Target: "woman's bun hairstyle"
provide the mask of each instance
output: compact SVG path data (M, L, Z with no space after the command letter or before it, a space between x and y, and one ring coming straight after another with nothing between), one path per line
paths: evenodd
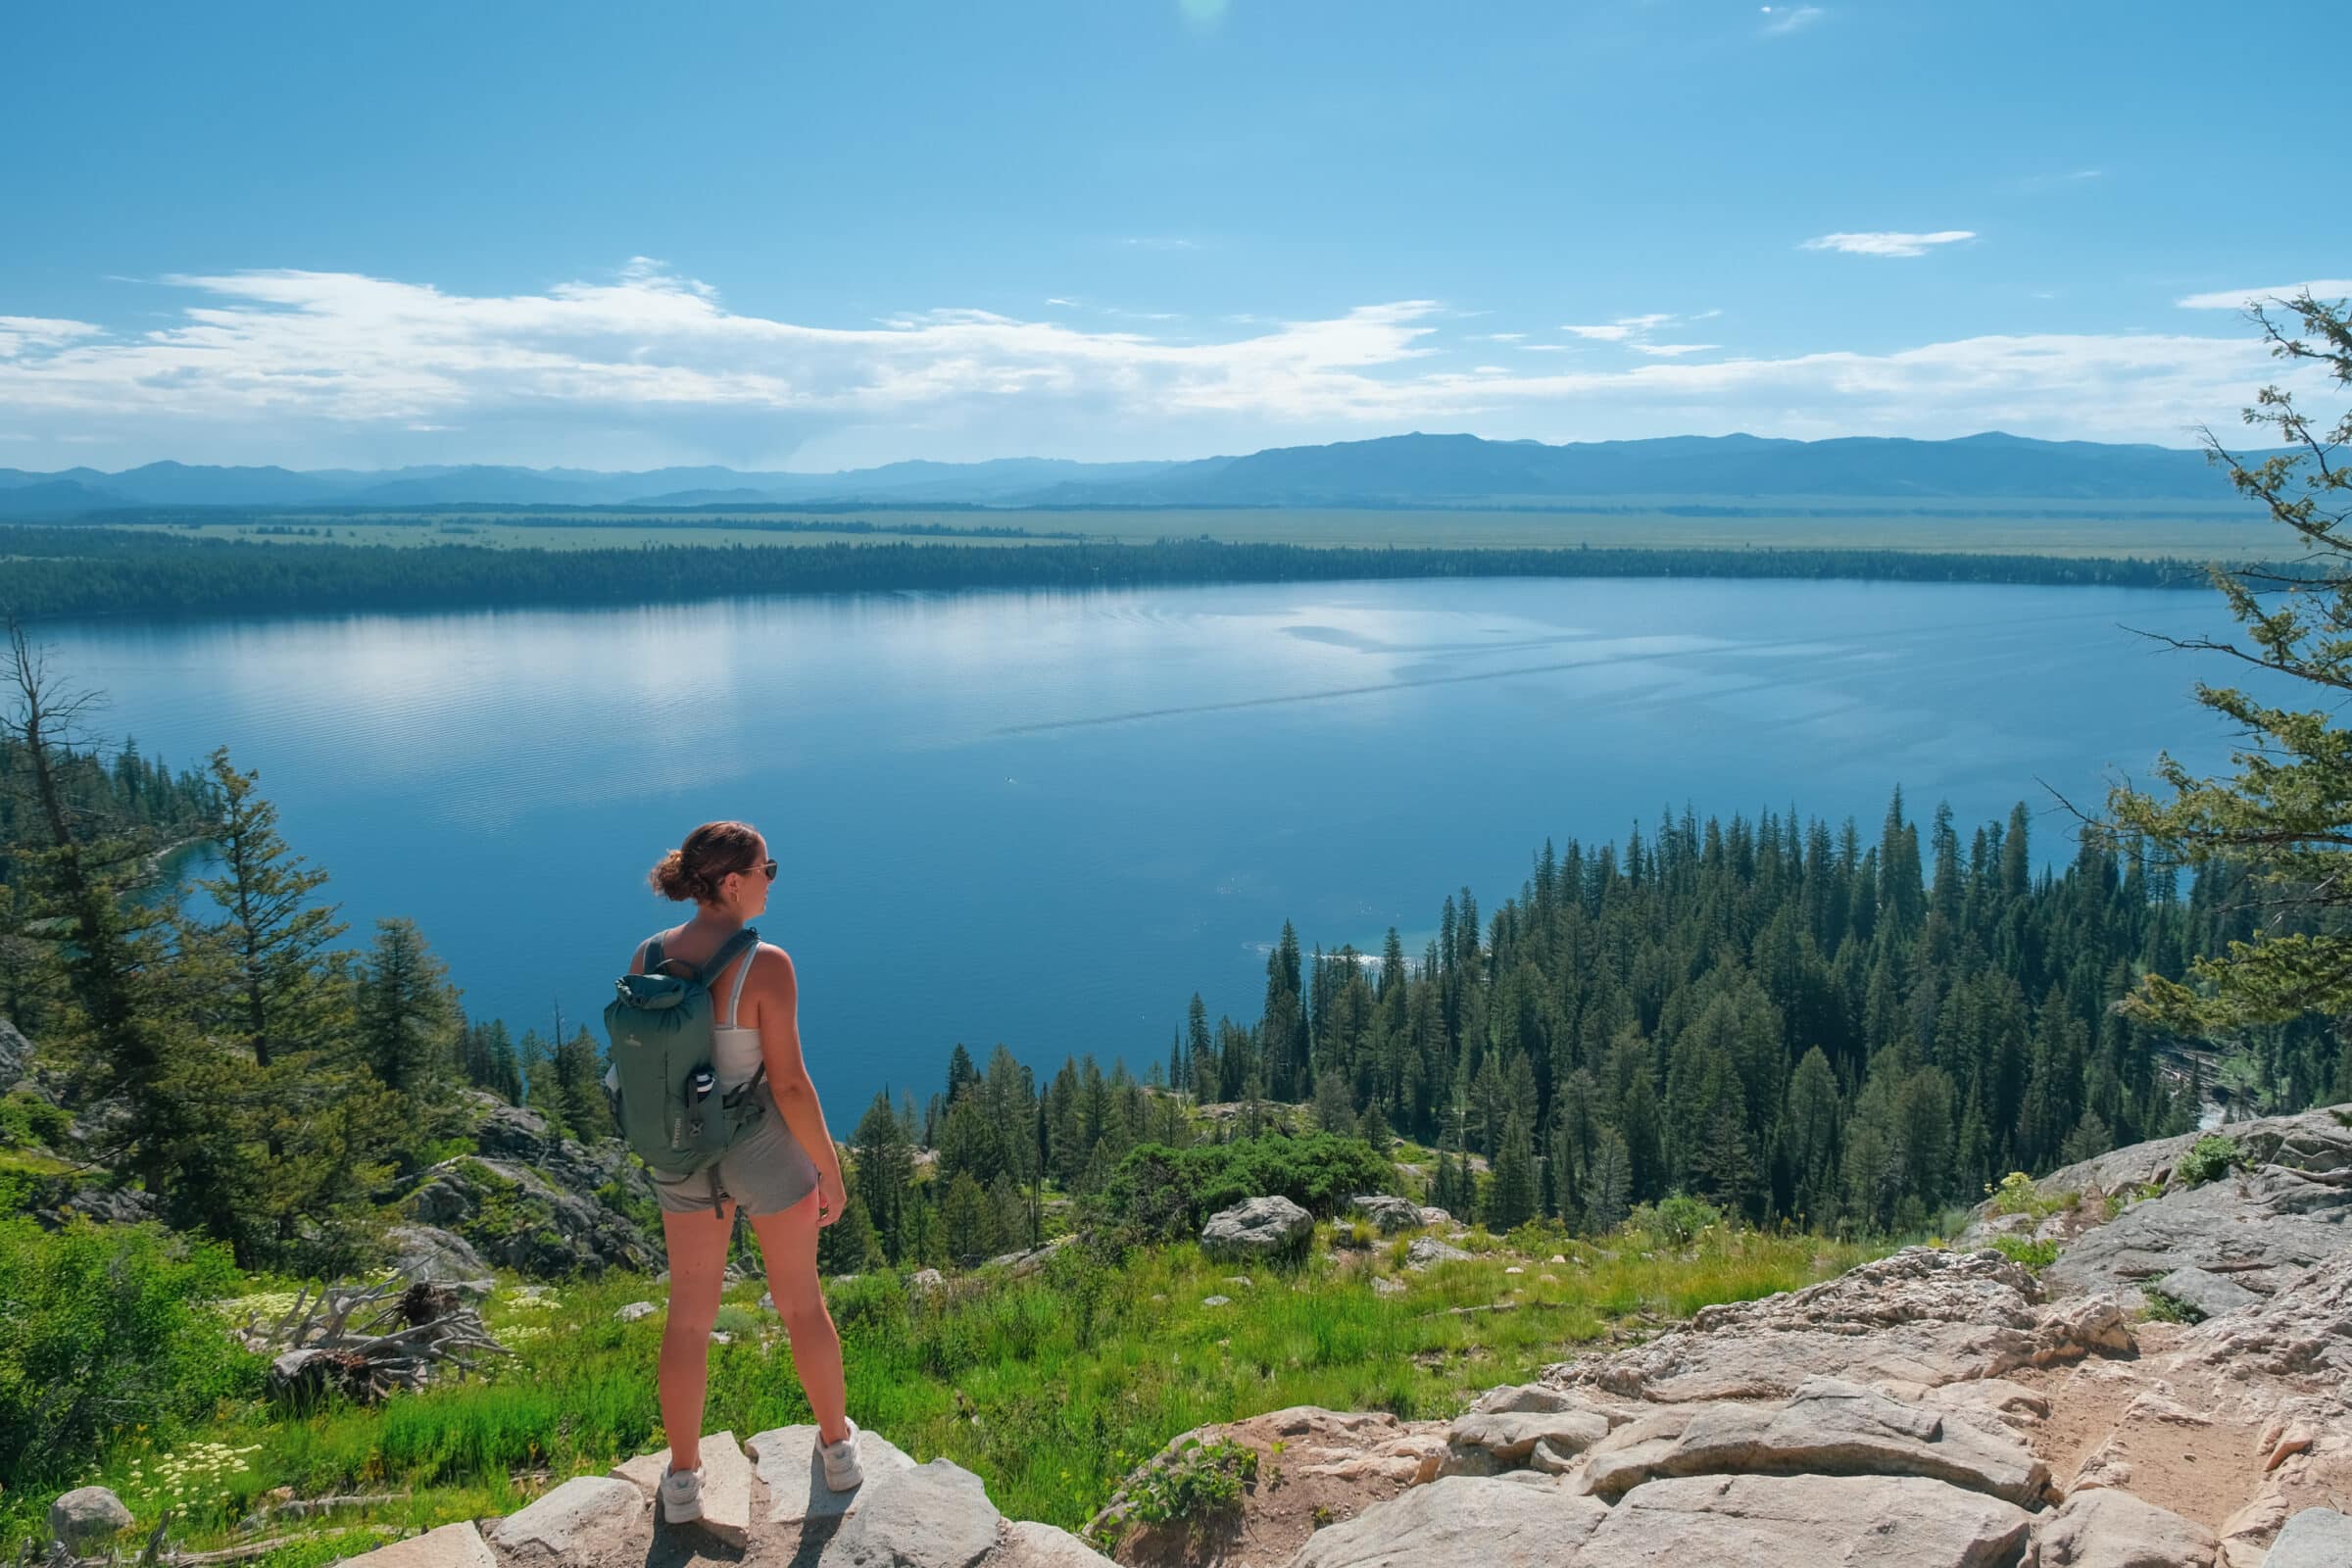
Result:
M757 863L760 837L749 824L730 820L704 823L689 834L683 845L666 853L651 871L649 879L654 890L663 898L676 902L713 903L718 897L719 885L727 875L752 869Z

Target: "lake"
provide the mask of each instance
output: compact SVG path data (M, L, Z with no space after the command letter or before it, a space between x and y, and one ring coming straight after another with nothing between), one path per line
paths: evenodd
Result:
M293 847L326 868L358 940L379 915L416 918L476 1013L522 1027L594 1017L637 940L674 915L644 884L649 865L703 818L739 815L763 829L783 869L762 931L795 955L809 1060L839 1136L879 1087L931 1093L956 1041L982 1055L998 1041L1049 1071L1067 1053L1162 1061L1194 990L1217 1012L1255 1016L1267 948L1289 917L1305 945L1377 947L1392 924L1417 956L1447 894L1468 883L1486 911L1516 892L1544 837L1601 842L1673 811L1856 815L1870 841L1894 784L1922 821L1948 800L1962 834L2027 801L2044 860L2072 854L2055 790L2089 805L2117 769L2144 777L2159 749L2218 766L2229 737L2189 697L2193 680L2231 678L2219 660L2166 652L2124 626L2181 634L2227 623L2210 592L1787 581L1511 579L1218 587L1093 594L886 595L638 608L56 626L44 633L59 669L112 697L102 727L182 764L224 743L277 805Z

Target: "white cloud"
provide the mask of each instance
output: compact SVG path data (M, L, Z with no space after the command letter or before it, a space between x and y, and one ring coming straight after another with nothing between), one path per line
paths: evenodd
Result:
M1627 345L1636 352L1656 358L1671 358L1717 350L1722 345L1712 344L1654 344L1638 342Z
M1560 329L1583 339L1611 342L1621 342L1645 333L1659 326L1675 320L1674 317L1664 314L1650 314L1635 317L1621 318L1610 323L1582 325L1567 324Z
M1751 429L1766 433L1955 435L1991 427L2048 436L2179 442L2197 422L2227 423L2259 385L2304 373L2275 365L2251 333L1983 336L1872 354L1833 351L1779 358L1686 359L1701 346L1647 341L1666 316L1628 317L1583 336L1643 350L1635 363L1591 368L1580 360L1449 369L1431 338L1449 312L1425 299L1362 305L1314 318L1232 325L1221 338L1180 341L1118 323L1098 329L963 309L913 312L879 324L829 327L729 311L714 290L662 270L633 267L616 277L506 296L471 296L363 274L274 270L173 279L191 297L177 318L148 331L106 332L85 323L0 317L15 345L0 360L0 427L33 437L17 450L117 460L274 461L303 466L476 460L640 467L656 461L790 462L805 467L920 456L1172 456L1430 427L1553 439ZM1579 343L1521 344L1519 351L1578 354Z
M94 324L70 319L10 316L0 316L0 359L7 359L31 348L51 348L81 338L101 335L104 329Z
M1924 256L1930 248L1977 238L1973 230L1944 230L1923 233L1890 231L1837 232L1804 241L1802 248L1857 255L1903 258Z
M1761 30L1767 35L1784 35L1809 26L1821 21L1826 14L1824 8L1812 5L1763 5L1760 10L1765 19Z
M2180 308L2239 310L2274 300L2289 299L2304 291L2326 301L2352 297L2352 278L2318 279L2264 288L2215 291L2188 296L2176 301ZM0 317L0 328L5 328L6 318Z

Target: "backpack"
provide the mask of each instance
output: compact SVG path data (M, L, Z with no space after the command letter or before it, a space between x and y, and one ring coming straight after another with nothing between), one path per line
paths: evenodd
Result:
M606 1079L622 1137L657 1177L678 1179L706 1171L764 1117L763 1064L749 1082L725 1094L718 1093L712 1066L713 1001L709 986L734 958L759 943L757 931L747 926L730 937L690 978L663 974L661 938L650 939L645 950L645 973L622 975L603 1015L612 1045L612 1065Z

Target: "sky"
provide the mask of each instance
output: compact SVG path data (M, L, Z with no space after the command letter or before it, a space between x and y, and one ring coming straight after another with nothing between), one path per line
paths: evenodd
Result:
M2328 196L2328 100L2283 57L2243 47L2229 12L2178 0L1756 5L1725 0L1561 0L1443 7L1365 0L1084 0L946 4L247 5L16 8L0 138L0 467L120 467L152 461L360 467L476 462L618 469L692 463L820 471L913 458L1172 459L1431 429L1554 442L1741 430L1776 436L2014 434L2187 445L2282 377L2239 307L2301 284L2352 295L2352 205Z

